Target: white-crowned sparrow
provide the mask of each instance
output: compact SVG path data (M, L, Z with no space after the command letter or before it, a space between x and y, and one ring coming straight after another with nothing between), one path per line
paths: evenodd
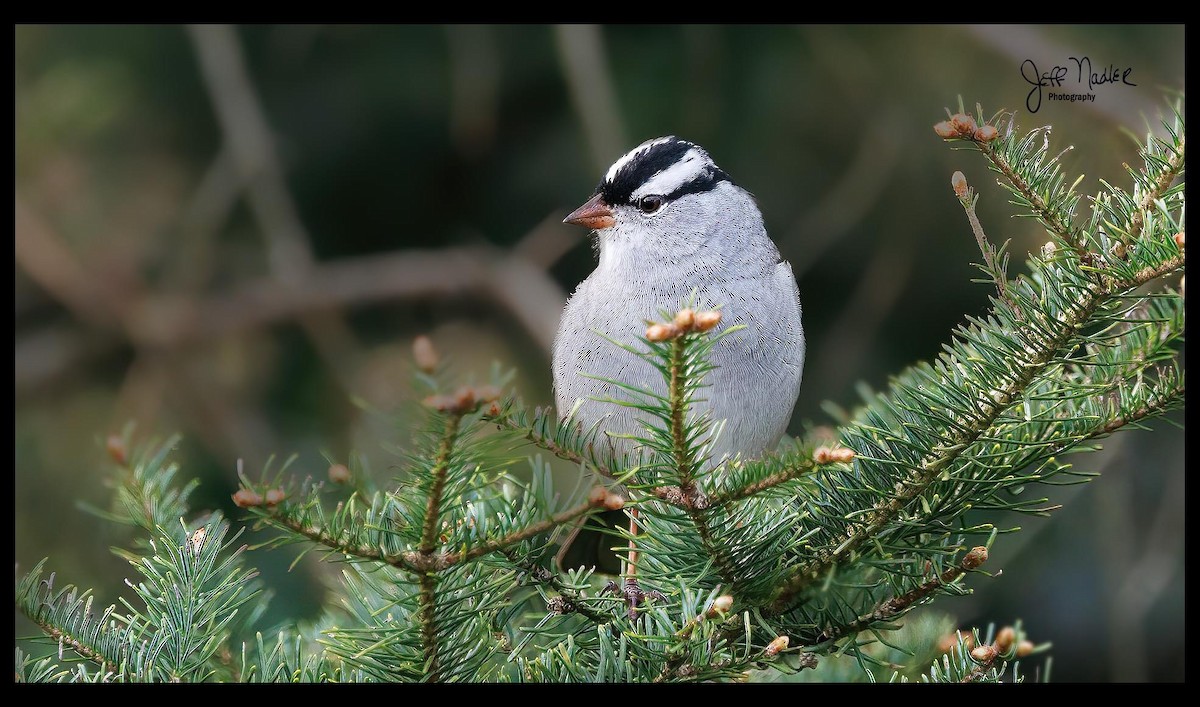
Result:
M711 409L713 419L727 421L713 448L714 460L737 454L751 458L775 447L786 427L799 392L805 349L798 289L790 267L767 234L754 198L730 179L700 146L671 136L645 142L617 160L607 172L592 198L564 220L591 228L597 233L599 264L568 300L554 344L553 375L558 412L588 427L602 418L599 429L610 434L640 433L633 409L598 400L622 395L601 377L665 393L662 377L653 367L596 334L634 345L645 332L647 320L661 320L662 312L676 312L694 289L696 310L721 306L723 327L744 323L746 329L720 340L710 359L718 367L707 376L709 386L696 410ZM615 447L625 449L630 440L612 437Z
M641 434L634 409L601 400L626 397L603 377L664 394L663 377L649 364L605 340L597 331L619 342L635 344L646 331L646 320L661 320L662 312L676 312L694 290L696 309L721 308L721 328L743 323L747 327L718 341L710 358L715 367L695 411L710 410L714 421L726 421L712 449L712 463L736 455L751 459L776 446L788 424L800 387L804 355L800 300L792 270L768 235L753 196L730 180L699 145L670 136L647 141L613 162L590 200L568 216L564 222L588 227L597 233L598 266L569 299L553 346L553 376L558 413L587 428L597 423L602 435ZM618 450L629 450L633 442L615 435L609 439Z

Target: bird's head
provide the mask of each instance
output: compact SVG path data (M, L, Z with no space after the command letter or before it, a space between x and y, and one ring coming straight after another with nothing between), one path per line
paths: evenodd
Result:
M732 182L727 174L716 165L702 147L672 135L646 141L619 158L609 167L591 199L567 216L564 222L589 228L597 231L601 252L610 246L637 251L690 250L711 239L713 234L736 232L740 226L761 228L761 219L750 195Z

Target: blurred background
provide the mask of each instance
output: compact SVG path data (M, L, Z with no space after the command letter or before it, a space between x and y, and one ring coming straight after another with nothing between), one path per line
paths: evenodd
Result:
M380 445L406 441L413 336L427 333L458 375L483 379L493 361L517 369L516 387L529 404L550 403L549 349L564 300L595 264L587 234L559 221L586 199L611 161L644 139L672 133L703 145L723 169L757 197L768 228L798 277L809 349L804 382L790 432L832 422L822 401L853 407L859 382L878 389L905 366L935 356L955 325L985 309L988 287L971 283L979 253L949 179L959 169L981 193L979 216L993 241L1012 238L1013 271L1048 238L1032 219L1019 219L978 154L950 149L931 129L959 104L1017 111L1020 130L1051 124L1069 176L1085 173L1081 191L1094 194L1101 178L1128 185L1121 163L1137 164L1133 134L1143 135L1185 80L1183 26L688 26L684 27L502 26L55 26L15 27L16 205L15 320L15 557L19 574L47 555L62 581L95 588L103 605L117 601L128 566L107 551L123 534L76 508L77 501L108 506L106 436L134 420L139 440L181 432L182 477L203 480L192 506L231 512L237 458L255 476L271 455L297 455L296 472L324 475L326 460L360 452L383 480L394 462ZM1183 676L1183 431L1161 419L1148 431L1121 432L1074 463L1104 475L1093 484L1045 489L1063 508L1050 518L1000 519L1024 531L998 538L988 567L1004 575L974 582L975 595L936 604L965 627L1022 620L1035 642L1053 641L1053 680L1181 680ZM1069 66L1086 54L1096 67L1132 68L1131 85L1097 85L1094 103L1044 103L1030 115L1021 64ZM315 616L324 593L323 568L309 556L289 572L294 550L255 552L267 582L277 588L276 619ZM34 631L18 616L17 636Z

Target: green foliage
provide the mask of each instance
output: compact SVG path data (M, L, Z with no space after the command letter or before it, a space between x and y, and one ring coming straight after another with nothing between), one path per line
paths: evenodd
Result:
M113 510L103 516L145 530L138 551L117 550L141 574L131 597L93 617L91 592L55 587L40 563L17 585L17 606L60 646L59 662L17 654L17 679L32 681L690 681L800 678L947 681L1021 681L1016 640L1001 648L993 627L938 651L949 625L937 616L906 622L907 612L938 597L967 593L966 576L979 576L1001 529L976 517L1001 510L1044 515L1054 508L1031 487L1089 480L1061 458L1106 435L1183 405L1183 297L1155 280L1182 270L1184 138L1180 105L1167 129L1170 140L1149 139L1129 193L1106 183L1086 220L1077 215L1080 200L1038 131L1019 138L1011 121L994 142L966 136L962 144L983 154L1020 207L1047 227L1052 241L1009 280L1005 250L989 244L973 211L979 197L964 187L959 196L985 257L981 270L997 288L986 315L967 317L935 360L910 367L844 421L833 450L804 439L760 460L714 459L709 451L722 423L694 413L715 342L739 328L615 343L661 372L665 395L615 382L612 403L638 409L643 425L631 455L613 453L599 429L586 430L497 395L505 381L447 392L428 376L427 422L400 456L394 483L376 490L356 464L349 486L293 478L284 467L244 481L235 499L257 524L277 531L273 545L298 543L344 565L337 605L315 626L283 630L267 641L242 610L265 600L227 522L216 514L187 523L190 484L173 491L177 468L166 461L171 444L144 447L123 462L129 435L118 445L119 481ZM597 592L600 579L584 568L556 568L551 560L557 534L617 500L603 488L557 492L542 458L530 457L527 481L511 471L530 446L579 464L582 478L620 482L629 490L640 530L613 540L637 544L637 583ZM84 662L64 669L67 651Z

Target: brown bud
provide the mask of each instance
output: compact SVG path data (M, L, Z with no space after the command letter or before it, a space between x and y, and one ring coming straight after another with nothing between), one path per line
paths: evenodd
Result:
M989 125L983 125L976 129L973 134L974 140L981 142L990 142L994 140L998 137L998 130L995 126Z
M969 138L973 137L977 126L976 122L972 116L960 113L952 116L950 120L950 125L956 132L959 136Z
M276 488L267 491L265 495L265 503L269 506L273 506L283 501L286 497L286 493L282 489Z
M1026 657L1032 653L1035 647L1031 641L1027 640L1022 640L1017 644L1016 656L1020 658Z
M674 323L662 324L651 324L647 329L645 336L650 342L660 342L676 338L682 333Z
M607 493L606 497L603 504L606 509L612 511L619 510L625 506L625 500L621 495L613 493Z
M502 411L500 405L494 401L489 404L486 414L491 417L496 417L500 415Z
M856 457L854 450L844 447L836 447L829 450L831 461L849 463Z
M121 435L113 434L107 437L106 442L106 449L112 459L123 466L127 460L127 451L124 439Z
M959 136L956 130L949 121L942 121L934 125L935 134L944 139L950 139Z
M1005 626L997 633L994 644L997 649L1002 653L1007 653L1013 645L1016 639L1016 631L1010 626Z
M352 480L352 476L351 472L347 466L342 464L334 464L329 467L328 472L328 476L331 482L339 484L344 484Z
M1174 240L1178 248L1182 251L1185 247L1185 232L1181 231L1181 232L1174 234Z
M821 446L814 449L813 458L814 462L818 464L829 464L832 460L832 449L826 446Z
M695 314L695 330L702 332L708 331L714 328L720 323L722 316L719 310L707 310Z
M674 318L674 325L682 330L686 331L691 329L695 321L695 314L693 310L689 308L686 308L679 311Z
M715 599L706 614L707 618L717 618L729 612L735 599L730 595L721 595Z
M770 642L764 651L766 656L773 657L788 647L790 640L788 636L784 635L777 637Z
M974 648L971 652L971 656L976 662L985 663L993 661L997 654L996 648L990 645L984 645Z
M1041 253L1044 260L1048 260L1052 259L1056 252L1057 246L1053 241L1049 241L1042 246Z
M988 560L988 549L983 546L978 546L971 549L964 557L961 565L968 569L975 569Z
M955 171L952 176L951 184L955 193L958 198L962 199L967 197L969 193L968 185L965 176L961 171Z
M252 489L242 488L232 495L232 499L237 506L241 508L245 508L262 505L263 501L262 496Z
M412 345L414 361L417 367L422 371L428 374L435 373L439 363L439 356L430 338L425 335L419 335L414 340Z

